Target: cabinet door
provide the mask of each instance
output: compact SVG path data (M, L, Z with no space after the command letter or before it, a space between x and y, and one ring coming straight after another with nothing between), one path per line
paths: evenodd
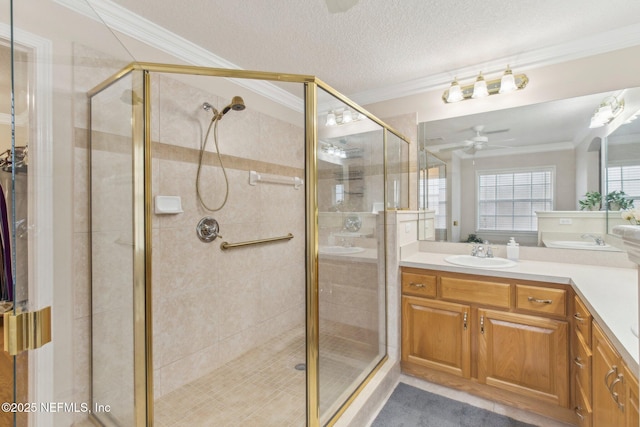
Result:
M402 360L462 377L470 378L470 306L407 296L403 296L402 323Z
M479 309L477 326L478 334L478 377L479 381L508 391L569 408L568 327L567 322L538 317L498 311Z
M624 415L623 408L625 391L623 381L624 375L618 354L605 337L598 325L594 324L592 328L592 344L593 348L592 365L593 427L624 426Z
M626 427L636 427L640 426L640 416L639 407L640 403L639 386L638 381L626 365L624 370L626 394L626 403L625 407L626 415Z

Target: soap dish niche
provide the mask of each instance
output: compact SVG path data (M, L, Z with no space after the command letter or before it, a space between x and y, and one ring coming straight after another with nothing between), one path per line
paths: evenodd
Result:
M155 196L155 214L176 214L183 213L180 196Z

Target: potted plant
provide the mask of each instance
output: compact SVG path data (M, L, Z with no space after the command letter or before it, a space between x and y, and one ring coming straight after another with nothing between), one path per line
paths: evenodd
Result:
M602 203L602 194L596 191L592 192L588 192L584 195L584 199L579 200L580 210L589 210L593 211L596 210L600 210Z
M629 209L633 207L633 200L629 199L624 191L615 190L607 194L606 199L607 209L613 211L624 210Z
M475 234L474 233L470 233L467 238L466 243L483 243L483 239L482 239Z

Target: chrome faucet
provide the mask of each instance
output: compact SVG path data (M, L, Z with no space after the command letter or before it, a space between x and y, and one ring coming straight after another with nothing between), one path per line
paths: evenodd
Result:
M586 233L581 236L581 238L586 239L584 238L589 238L593 239L597 246L604 246L605 244L604 240L599 236L598 236L591 234Z
M472 249L471 255L474 256L481 258L493 258L492 248L489 243L488 240L484 240L482 244L474 245Z

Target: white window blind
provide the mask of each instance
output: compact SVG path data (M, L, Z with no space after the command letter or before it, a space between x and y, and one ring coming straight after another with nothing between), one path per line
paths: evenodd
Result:
M628 198L634 199L635 205L639 205L635 201L640 199L640 166L636 165L621 165L617 166L609 166L607 169L607 191L611 192L615 190L620 191L624 191Z
M553 183L555 172L553 167L531 169L492 171L477 171L477 230L507 231L537 231L537 222L536 211L549 211L553 209Z

